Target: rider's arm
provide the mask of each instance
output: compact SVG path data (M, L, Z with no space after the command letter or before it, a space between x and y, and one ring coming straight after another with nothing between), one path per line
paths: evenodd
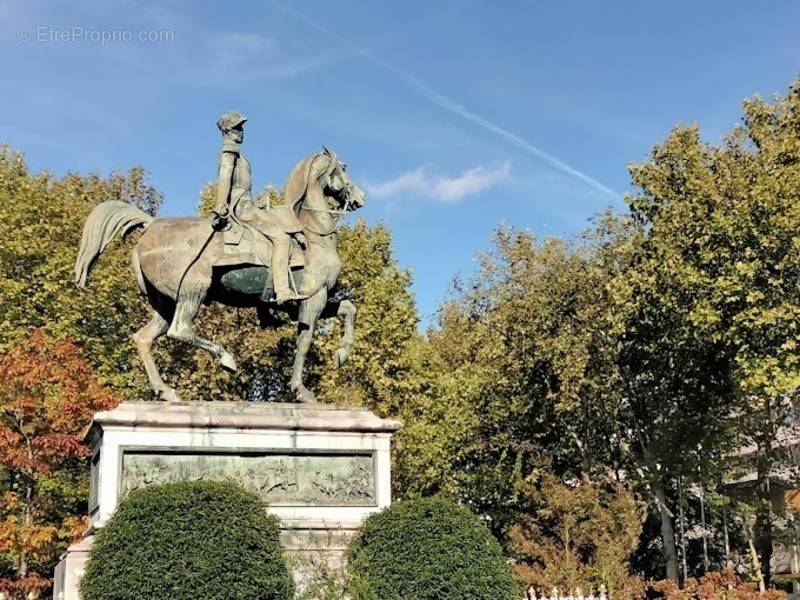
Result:
M227 212L231 189L235 158L235 154L230 152L222 152L219 164L219 173L217 189L217 201L216 212L219 214L224 214Z

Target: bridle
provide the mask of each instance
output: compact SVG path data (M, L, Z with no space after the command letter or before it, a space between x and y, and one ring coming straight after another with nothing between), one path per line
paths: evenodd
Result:
M329 231L325 232L317 231L305 224L305 229L324 238L337 232L340 225L345 214L351 210L352 204L351 195L353 184L350 182L345 182L343 188L338 192L344 196L344 201L341 208L315 209L317 208L304 207L303 210L328 214L332 216L334 221ZM332 166L325 174L329 177L333 170L339 167L338 158L334 155L329 155Z

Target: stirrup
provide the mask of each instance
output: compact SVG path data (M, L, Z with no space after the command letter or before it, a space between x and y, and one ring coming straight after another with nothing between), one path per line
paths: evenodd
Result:
M297 301L301 301L305 300L311 296L305 295L289 290L289 295L288 295L280 299L277 291L274 297L268 301L278 305L282 305L290 302Z

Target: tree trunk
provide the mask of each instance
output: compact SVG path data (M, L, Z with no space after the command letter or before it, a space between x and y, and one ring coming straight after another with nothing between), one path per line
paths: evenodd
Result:
M682 573L683 577L682 581L685 582L688 577L687 550L685 530L684 495L683 497L681 478L679 475L677 480L678 488L678 517L681 554L681 559Z
M678 565L678 560L672 516L667 504L667 497L666 490L662 481L651 482L652 488L655 496L661 522L661 533L663 545L663 553L666 565L666 578L676 583L679 583Z
M764 581L768 586L771 580L771 560L773 552L773 519L770 475L771 467L770 454L771 450L770 443L766 442L765 447L759 449L760 455L757 460L757 492L758 496L754 536L755 547L760 557Z
M727 515L727 509L723 508L722 512L723 526L724 541L725 563L725 569L732 569L733 567L732 562L730 556L730 543L728 526Z
M31 501L33 492L32 485L26 485L25 500L24 524L27 528L31 526L33 522ZM28 575L29 566L28 553L23 547L20 551L20 555L16 570L17 577L23 579Z
M25 496L24 519L24 524L28 529L33 523L33 512L34 474L32 470L28 470L25 476ZM29 567L29 557L26 549L22 548L20 552L20 556L17 569L17 576L22 579L28 575ZM26 437L27 455L29 464L33 463L34 458L32 446L29 440Z
M705 511L705 502L704 498L705 494L703 484L701 479L700 484L700 507L701 515L702 537L703 556L704 574L708 572L710 567L708 552L707 529L707 525ZM727 546L726 548L726 562L727 560Z
M766 588L762 566L754 541L754 537L753 528L746 516L745 519L745 530L752 566L758 579L759 591L764 594Z

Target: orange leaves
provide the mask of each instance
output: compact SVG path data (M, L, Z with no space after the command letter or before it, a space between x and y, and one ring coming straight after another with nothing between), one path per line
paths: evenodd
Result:
M32 473L48 474L69 459L86 456L88 450L82 444L79 436L96 411L113 407L119 400L113 392L101 386L94 377L91 367L78 347L69 340L54 340L39 330L34 330L32 334L0 356L0 464Z
M30 598L39 598L41 593L50 586L50 580L36 573L30 573L24 577L16 579L0 579L0 593L4 594L7 600L27 600Z
M752 582L744 582L734 573L730 571L708 572L698 580L694 578L687 579L682 589L673 581L663 580L649 583L649 587L656 597L666 600L716 600L720 599L733 600L782 600L786 598L786 592L774 589L770 589L763 593L759 593L758 586Z
M13 515L0 522L0 551L18 556L23 555L39 558L46 555L50 547L58 538L59 529L53 524L25 524L21 517Z
M0 497L0 501L5 510L13 510L19 505L20 501L18 494L10 491L4 491Z
M0 553L4 562L11 565L17 578L0 580L0 590L12 598L25 598L29 592L37 592L49 586L49 580L39 574L30 573L33 564L40 569L55 561L61 551L85 529L85 521L75 515L87 471L79 461L91 452L82 442L82 434L95 412L115 406L120 401L114 392L100 385L79 347L69 340L54 340L38 329L0 355L0 465L9 484L3 494L0 509Z
M89 448L84 445L80 442L79 438L72 434L53 433L40 435L35 441L33 445L38 456L43 459L53 461L66 457L83 457L88 456L90 452Z
M641 509L628 489L613 482L597 483L586 480L565 482L548 473L538 481L521 486L520 492L528 497L536 508L508 529L509 549L516 560L515 570L518 578L525 586L532 585L541 589L569 589L605 586L615 598L625 586L631 586L631 597L635 597L635 581L630 580L627 565L628 557L636 547L641 529Z
M13 550L15 546L14 542L16 530L16 523L14 519L7 519L4 521L0 521L0 552L5 553L9 553Z
M71 542L78 541L82 535L86 532L88 525L88 517L82 516L70 515L64 519L60 533L61 536Z

